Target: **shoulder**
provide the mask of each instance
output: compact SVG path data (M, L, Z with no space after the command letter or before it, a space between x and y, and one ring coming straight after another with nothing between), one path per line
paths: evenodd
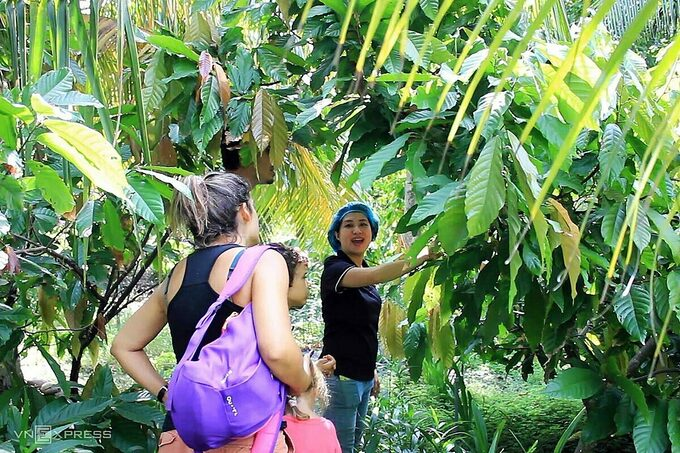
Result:
M269 248L263 252L258 260L254 271L258 273L263 272L285 272L287 276L287 268L284 257L280 253L273 249Z

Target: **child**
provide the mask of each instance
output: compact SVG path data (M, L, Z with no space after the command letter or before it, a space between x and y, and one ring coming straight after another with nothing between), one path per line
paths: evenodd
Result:
M309 267L308 258L300 249L294 249L278 242L270 245L282 255L286 263L289 274L289 281L288 304L289 308L300 308L305 305L309 294L308 285L306 279L306 275ZM319 359L316 363L324 376L330 376L335 369L335 359L329 355L325 355Z
M315 406L319 405L319 410L323 411L328 402L328 390L320 368L312 362L309 355L304 358L312 373L312 384L310 389L297 397L289 396L284 419L286 423L285 432L292 444L296 453L342 453L334 426L331 421L320 416L314 410Z

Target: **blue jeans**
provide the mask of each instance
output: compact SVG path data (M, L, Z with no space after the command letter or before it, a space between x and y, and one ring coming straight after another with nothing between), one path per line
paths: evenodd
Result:
M357 381L333 375L327 379L327 383L330 395L330 401L324 416L334 424L343 453L351 453L359 448L362 433L364 428L370 394L374 384L374 380L364 381Z

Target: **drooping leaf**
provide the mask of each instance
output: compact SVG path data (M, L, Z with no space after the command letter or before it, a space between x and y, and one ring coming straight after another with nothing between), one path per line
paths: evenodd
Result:
M244 134L248 128L251 118L251 106L249 102L237 101L232 99L230 103L229 114L229 130L232 135L236 136L240 136Z
M601 228L601 233L606 244L614 245L617 240L625 221L626 212L625 209L625 205L621 204L619 205L612 205L603 218Z
M677 317L680 321L680 270L676 269L667 275L668 301L668 305L671 310L675 311Z
M547 201L555 208L562 231L560 234L560 240L563 253L564 264L567 270L571 285L571 295L574 299L577 294L577 283L581 269L581 256L579 247L580 237L580 232L578 227L571 219L567 210L556 200L551 198Z
M646 214L646 211L642 205L638 206L637 214L635 217L631 217L629 225L630 230L633 235L633 240L638 249L642 250L647 247L651 240L651 230L648 218ZM627 202L626 211L628 212L633 210L633 200L630 196Z
M103 205L104 217L104 223L101 225L102 237L106 245L118 251L124 251L125 247L125 233L123 229L118 211L111 200L107 198Z
M505 200L505 189L504 180L501 173L502 169L501 141L498 137L494 137L486 143L470 173L465 202L465 210L468 221L467 226L470 237L485 233L496 218Z
M386 163L396 156L396 155L406 143L410 136L410 134L404 134L394 140L390 143L382 147L368 158L365 163L359 174L359 182L363 188L369 188L375 179L377 179Z
M650 453L665 453L669 446L669 438L667 430L668 412L668 402L664 400L659 400L650 405L650 413L649 418L645 418L641 411L635 415L635 424L633 432L633 438L636 451Z
M220 99L222 103L223 108L226 112L231 96L230 83L224 70L221 65L216 61L213 66L218 83Z
M168 89L168 83L163 81L166 75L164 64L164 52L158 49L151 59L144 73L144 86L141 93L145 111L149 112L159 107Z
M427 351L427 334L425 326L421 323L413 323L409 328L404 338L404 350L409 366L409 371L410 375L413 380L418 380L422 372L422 362Z
M674 261L676 264L680 264L680 234L673 230L667 217L660 214L653 209L648 209L647 214L649 218L656 227L659 235L662 239L669 247L673 256Z
M401 323L406 319L406 314L402 308L389 300L383 303L380 314L379 323L379 337L382 341L390 355L395 359L404 358L403 339L404 330Z
M518 244L521 228L521 223L519 218L517 189L512 184L508 184L507 202L508 212L508 242L510 261L509 265L510 269L510 280L508 298L508 312L510 312L514 303L515 297L517 294L517 287L516 278L522 264L522 260L518 248Z
M75 224L76 226L76 231L79 237L87 237L91 236L94 220L94 201L90 200L84 204L80 210L77 215Z
M209 77L205 80L201 89L201 97L202 107L199 119L199 124L202 129L205 124L214 119L218 115L220 106L219 87L216 77L212 76L207 76Z
M536 167L530 158L527 152L521 144L516 136L512 132L508 132L508 136L510 143L511 149L514 154L517 163L521 169L529 189L534 198L535 198L539 195L541 188L538 171Z
M36 161L29 161L28 166L36 179L36 186L41 192L47 201L53 206L55 211L60 215L70 211L75 207L75 202L70 190L55 170L48 166Z
M609 184L617 178L618 178L625 164L626 156L626 148L625 139L622 131L618 125L612 123L607 125L604 130L602 136L602 142L598 158L602 179Z
M671 453L680 453L680 399L673 399L668 402L668 421L667 430L671 445Z
M503 120L503 116L507 110L512 100L512 94L508 92L503 92L497 93L493 92L483 96L479 99L478 106L473 115L477 127L480 127L481 120L486 115L488 115L486 121L483 125L482 136L488 140L492 136L496 133ZM488 114L484 113L488 110Z
M128 180L130 184L130 188L128 194L133 210L147 221L154 223L158 225L162 225L164 221L164 208L162 199L160 194L150 183L146 178L133 173L128 176Z
M445 210L438 223L438 237L447 255L452 255L467 242L468 235L466 218L465 213L465 198L462 196L454 196L446 205Z
M558 373L557 377L549 382L546 387L545 392L549 395L555 397L578 399L586 399L596 394L605 386L601 376L591 369L572 367Z
M625 294L620 292L615 295L614 306L614 310L621 324L634 339L640 342L644 342L646 337L650 316L650 296L648 292L644 287L637 285L633 285L629 294Z

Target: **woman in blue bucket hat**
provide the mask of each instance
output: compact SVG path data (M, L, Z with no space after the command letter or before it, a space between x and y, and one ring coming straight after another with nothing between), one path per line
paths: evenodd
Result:
M412 263L402 259L372 267L368 266L364 258L368 246L376 237L379 230L379 219L368 204L358 202L350 202L339 210L334 216L328 231L328 241L336 254L325 259L321 282L322 315L325 323L322 356L330 353L336 360L336 371L327 381L331 396L325 416L334 423L343 453L349 453L358 448L368 407L369 397L378 393L380 386L376 370L378 344L377 331L382 300L375 285L399 278L435 256L428 253Z

